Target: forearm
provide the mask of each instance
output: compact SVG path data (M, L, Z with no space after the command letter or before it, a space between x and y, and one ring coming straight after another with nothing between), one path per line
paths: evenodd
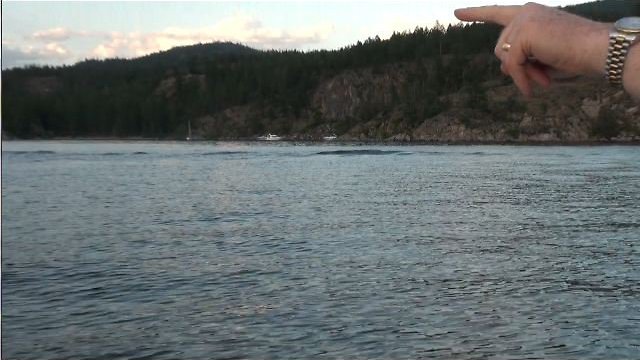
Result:
M623 83L626 90L633 98L640 101L640 44L635 44L637 45L632 46L627 56L627 57L624 69Z

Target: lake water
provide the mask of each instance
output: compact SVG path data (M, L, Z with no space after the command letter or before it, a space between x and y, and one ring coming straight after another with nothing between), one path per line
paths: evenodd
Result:
M383 146L233 143L109 142L4 142L2 156L2 357L8 359L424 359L627 359L640 357L640 147Z

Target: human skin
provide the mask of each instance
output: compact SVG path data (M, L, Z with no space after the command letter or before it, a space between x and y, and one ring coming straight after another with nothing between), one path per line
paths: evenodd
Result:
M608 50L609 34L612 24L593 21L557 9L534 3L529 3L521 6L488 6L459 9L455 11L456 17L463 21L475 21L496 23L505 27L499 39L494 52L502 63L501 68L503 72L511 77L516 85L525 96L531 96L533 82L547 88L552 82L550 72L555 71L568 74L596 76L604 76ZM625 88L636 100L640 100L640 44L632 46L628 54L624 69L623 84ZM512 45L507 52L502 47L504 43Z

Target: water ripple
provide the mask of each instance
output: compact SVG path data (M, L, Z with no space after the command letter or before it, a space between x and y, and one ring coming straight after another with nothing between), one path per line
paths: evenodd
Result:
M2 247L2 358L203 359L327 358L382 359L408 358L461 359L574 359L637 358L640 343L640 171L640 147L590 147L341 146L223 143L174 143L8 142L3 150Z

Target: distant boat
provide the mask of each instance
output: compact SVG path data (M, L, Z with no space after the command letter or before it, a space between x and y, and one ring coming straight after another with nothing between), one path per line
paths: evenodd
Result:
M283 139L279 136L274 134L270 134L270 132L268 135L257 138L260 140L271 141L277 141Z
M331 134L333 135L323 137L323 140L328 141L332 141L338 138L337 137L335 134Z
M192 138L191 125L189 120L188 122L188 134L186 138L186 141L190 141Z

